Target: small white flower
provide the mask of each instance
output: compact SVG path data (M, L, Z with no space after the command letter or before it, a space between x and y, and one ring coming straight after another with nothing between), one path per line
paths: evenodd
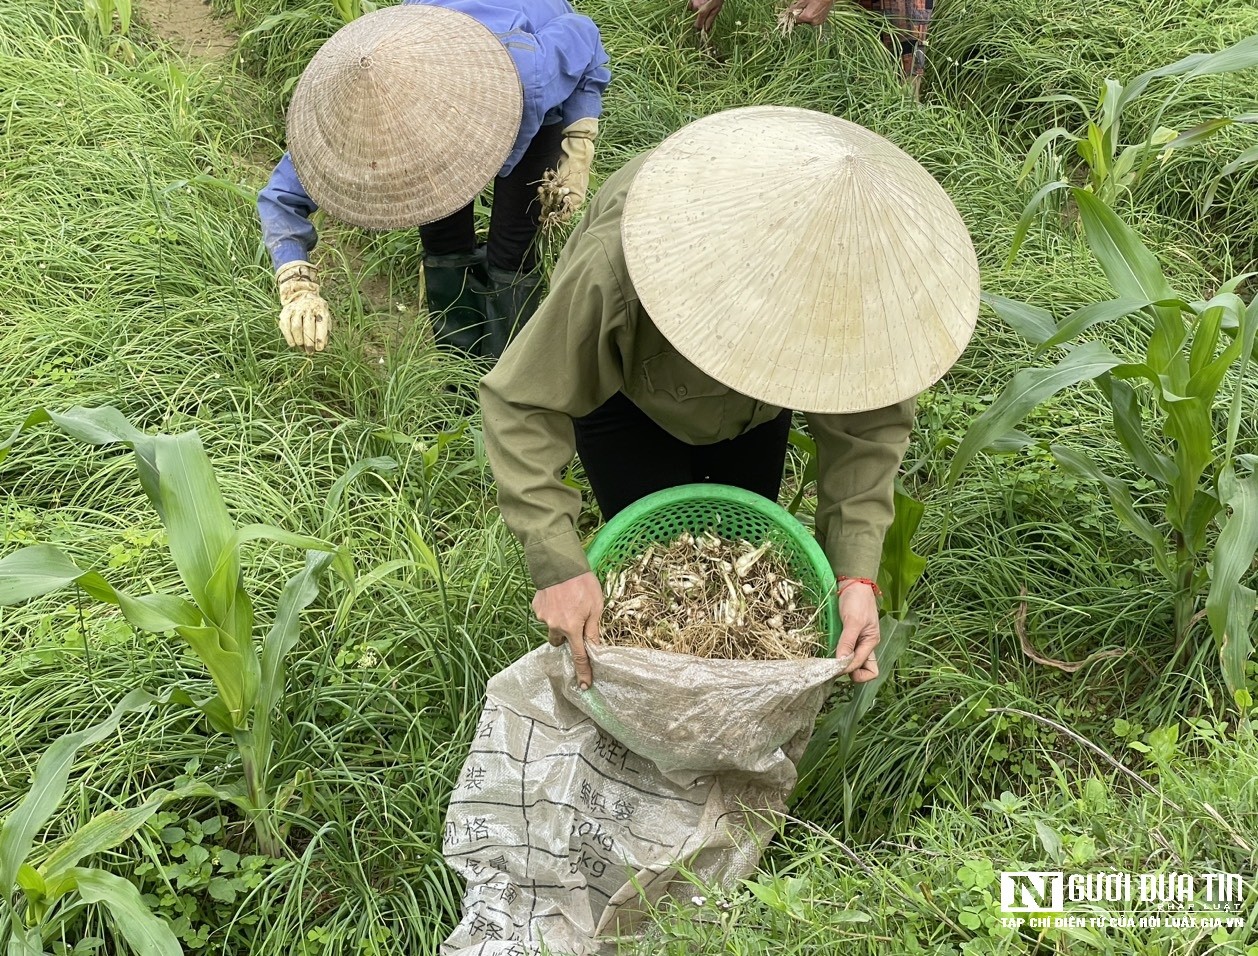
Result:
M697 907L701 907L706 904L707 901L705 896L695 895L691 900L692 904Z
M402 303L398 303L396 306L397 311L400 313L404 313L406 310L406 306Z

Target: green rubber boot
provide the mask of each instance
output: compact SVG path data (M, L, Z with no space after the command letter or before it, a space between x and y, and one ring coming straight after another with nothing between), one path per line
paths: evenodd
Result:
M538 270L523 274L514 273L491 266L486 268L488 280L485 286L484 300L489 332L481 344L482 356L495 360L500 357L513 337L535 312L541 297L540 274Z
M436 341L439 347L456 350L470 356L480 355L485 347L483 341L489 334L485 304L485 291L488 280L484 248L480 247L474 253L424 257L423 263L425 295Z

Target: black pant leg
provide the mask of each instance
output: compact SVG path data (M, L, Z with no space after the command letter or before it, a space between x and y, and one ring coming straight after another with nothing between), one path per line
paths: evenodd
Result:
M573 422L577 451L605 521L630 504L651 493L693 481L692 472L692 447L666 432L627 398L621 391L595 411Z
M487 252L489 265L512 273L530 271L536 264L535 240L540 218L540 201L536 193L546 170L554 168L562 154L562 122L541 127L518 163L509 175L495 179Z
M420 226L419 232L425 254L429 256L439 256L461 254L470 254L476 250L474 200L461 209L442 219Z
M791 410L784 410L774 419L760 425L737 437L709 445L692 446L694 481L703 481L736 486L753 492L776 502L780 493L791 421Z

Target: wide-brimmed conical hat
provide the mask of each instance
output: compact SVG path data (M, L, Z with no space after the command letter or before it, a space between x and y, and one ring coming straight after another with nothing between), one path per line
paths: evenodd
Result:
M384 8L351 21L326 41L303 72L294 93L287 119L288 147L299 181L313 200L335 218L369 229L389 229L425 224L461 209L482 190L503 165L518 136L522 105L521 81L508 51L488 28L462 12L425 4Z
M975 252L965 225L946 192L917 161L885 139L860 126L830 115L797 108L763 106L733 109L700 119L670 136L646 158L630 186L623 213L622 239L631 281L641 303L659 330L686 359L721 383L763 402L809 412L842 413L880 408L915 395L937 381L959 358L974 330L979 304L979 274Z

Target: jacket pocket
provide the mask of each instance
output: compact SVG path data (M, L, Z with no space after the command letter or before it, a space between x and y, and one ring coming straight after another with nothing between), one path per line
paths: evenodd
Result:
M692 364L675 352L664 352L643 361L644 380L650 391L667 395L678 403L703 398L714 398L729 395L730 389L700 371Z

